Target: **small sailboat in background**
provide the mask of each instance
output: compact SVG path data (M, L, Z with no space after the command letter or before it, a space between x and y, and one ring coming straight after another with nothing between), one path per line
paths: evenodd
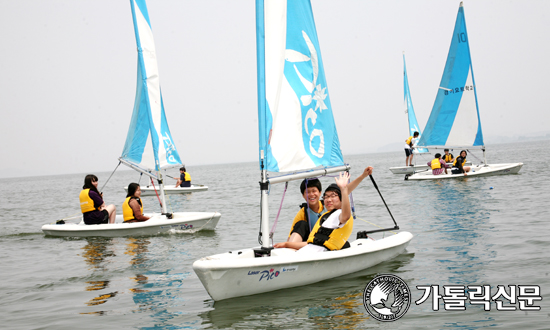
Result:
M326 81L310 0L256 0L258 78L259 156L261 179L261 212L259 241L261 247L237 250L202 258L193 263L193 269L212 298L217 301L234 297L245 296L309 284L363 270L402 254L413 236L406 231L375 240L364 237L349 243L351 247L341 250L313 253L302 253L286 248L273 249L270 235L268 199L268 190L272 184L315 177L348 170L341 152ZM376 231L399 230L397 226Z
M422 134L417 121L413 105L410 91L409 86L405 60L405 55L403 52L404 83L404 98L406 107L405 111L408 115L409 136L413 136L415 132L419 132L419 139L422 135ZM409 174L414 173L415 170L425 170L429 167L425 164L415 164L418 160L415 156L414 160L415 162L414 166L409 166L391 167L390 170L393 174ZM425 153L429 153L429 150L426 148L415 148L412 154L416 155Z
M458 12L450 48L444 71L433 108L421 138L417 146L433 149L481 149L483 153L483 164L471 166L471 170L466 176L486 176L518 173L524 163L487 164L477 99L477 87L475 82L462 1ZM405 179L412 180L441 179L459 177L464 177L464 174L442 174L434 176L431 171L425 171L406 176Z
M46 235L79 237L98 236L110 237L132 235L152 235L172 231L186 231L213 230L219 221L221 214L217 212L183 212L167 213L163 180L160 170L172 167L181 166L180 158L173 141L165 115L160 86L154 41L145 0L130 0L138 52L138 74L136 95L133 113L125 145L119 161L135 170L156 180L159 184L162 214L144 214L152 218L144 222L123 223L122 215L118 215L115 224L85 225L82 220L79 224L72 223L52 224L45 225L41 228Z

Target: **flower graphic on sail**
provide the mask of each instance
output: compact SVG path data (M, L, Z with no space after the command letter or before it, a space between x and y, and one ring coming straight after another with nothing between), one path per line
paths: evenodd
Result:
M258 43L265 42L265 53L259 52L259 78L259 92L260 102L259 111L260 151L266 151L267 167L268 171L284 172L312 168L319 166L336 166L344 164L341 152L323 67L319 49L319 45L309 1L301 0L294 2L292 8L287 8L286 1L265 0L265 7L269 7L269 13L259 18L264 20L263 24L265 40L260 39ZM262 104L262 87L265 88L265 104ZM265 70L265 76L261 74L261 70Z

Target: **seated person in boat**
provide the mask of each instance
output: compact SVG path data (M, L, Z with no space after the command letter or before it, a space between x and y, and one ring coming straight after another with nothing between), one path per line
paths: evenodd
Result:
M177 182L176 187L191 187L191 178L190 174L186 172L186 168L185 167L181 167L180 170L180 178Z
M349 178L349 172L340 173L339 178L335 178L336 184L332 184L326 189L323 197L325 206L327 211L319 218L309 236L307 242L288 242L278 243L273 246L276 248L290 248L299 250L301 252L321 252L331 250L339 250L350 244L347 241L353 230L353 220L349 198L348 182Z
M447 167L451 167L450 166L446 164L445 160L444 160L440 157L442 157L440 153L436 153L434 156L435 158L426 164L432 168L432 174L435 175L439 175L443 173L448 174L447 171Z
M464 173L464 175L467 175L471 168L470 166L465 166L467 153L464 149L460 152L460 156L456 158L453 164L452 173L453 174L457 174Z
M115 222L116 214L116 208L113 204L105 206L101 193L97 190L98 180L97 176L90 174L85 177L83 189L80 193L79 197L81 210L83 214L84 223L88 225L109 223L111 224Z
M449 149L444 149L444 155L442 155L443 160L448 164L452 163L454 161L454 157L452 153L449 153Z
M127 197L124 202L122 206L124 221L124 223L141 222L145 221L149 219L149 217L143 215L143 205L140 198L141 192L140 185L136 183L131 183L128 187Z
M306 242L313 227L321 215L326 212L323 201L320 201L322 186L320 180L313 178L315 179L307 179L303 180L300 186L300 190L306 202L300 205L300 209L294 219L287 242ZM350 193L358 186L361 181L372 173L372 167L367 167L361 175L348 185L348 192Z
M413 136L408 136L410 137L406 139L405 151L406 157L406 166L413 166L412 162L413 158L413 151L416 144L417 139L419 135L419 132L414 132Z

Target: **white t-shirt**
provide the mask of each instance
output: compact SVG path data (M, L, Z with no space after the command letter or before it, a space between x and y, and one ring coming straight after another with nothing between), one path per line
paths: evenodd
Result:
M341 224L340 221L339 217L342 211L343 210L339 209L334 212L323 222L322 227L328 228L330 229L334 229L343 227L346 223ZM313 244L310 243L298 250L298 252L320 252L329 251L326 247Z
M411 141L412 146L415 147L416 147L416 146L418 142L419 138L412 138ZM411 146L409 146L406 142L404 146L406 150L411 148Z

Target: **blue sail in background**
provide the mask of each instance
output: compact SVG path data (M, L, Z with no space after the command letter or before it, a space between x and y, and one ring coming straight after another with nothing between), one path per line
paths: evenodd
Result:
M259 144L260 156L265 155L264 165L268 171L283 172L307 169L323 166L327 167L343 165L343 160L329 96L310 0L256 0L257 39Z
M138 69L136 95L132 117L121 159L133 164L143 169L151 171L181 165L181 160L173 142L166 118L161 94L154 41L145 0L131 0L131 6L138 52Z
M440 85L432 111L418 145L425 146L464 147L480 146L484 145L477 101L476 89L469 47L469 43L464 14L463 4L461 3L458 12L449 53Z
M419 132L419 137L423 136L422 135L421 131L418 124L412 102L408 81L408 77L406 67L405 59L405 55L403 53L404 80L404 98L406 106L406 111L408 115L409 132L409 136L413 136L415 132ZM415 148L414 151L416 153L426 153L430 151L425 148Z

